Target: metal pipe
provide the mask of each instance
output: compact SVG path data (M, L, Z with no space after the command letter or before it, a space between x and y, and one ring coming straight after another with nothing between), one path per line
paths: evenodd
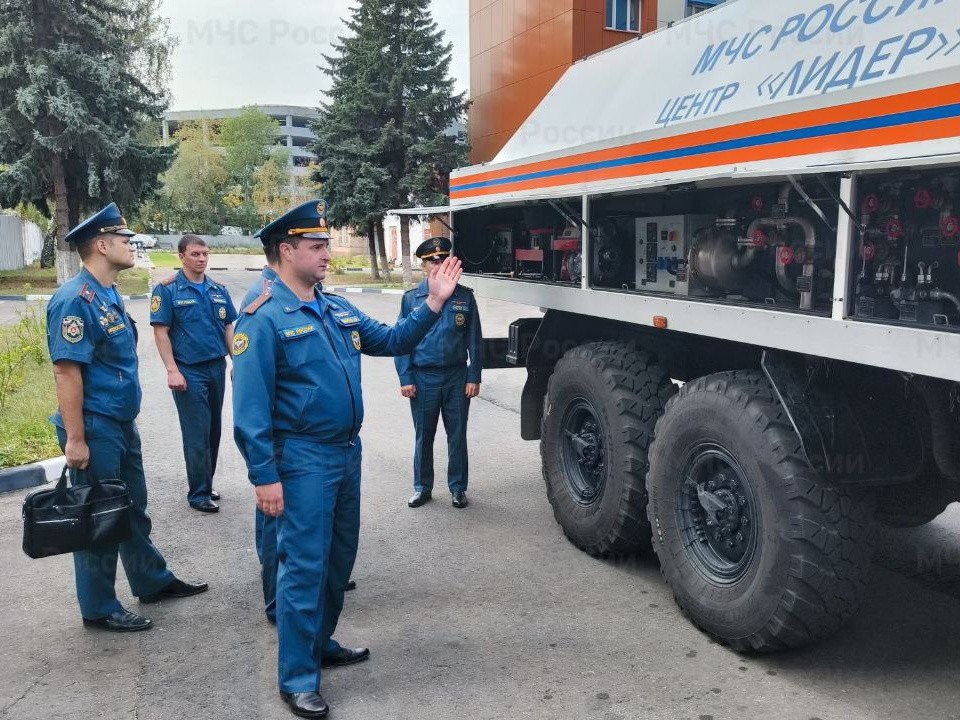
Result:
M952 303L958 312L960 314L960 298L956 295L952 293L938 289L931 289L929 292L929 298L936 300L943 300Z
M782 219L774 218L767 218L755 220L748 228L748 236L761 227L778 227L788 225L794 225L802 229L804 233L805 260L802 272L802 276L813 278L815 267L816 234L813 225L808 220L798 217L787 217ZM786 266L782 262L778 253L776 260L776 271L778 282L788 292L794 292L796 288L786 275ZM809 310L813 308L814 291L805 291L800 293L800 308Z

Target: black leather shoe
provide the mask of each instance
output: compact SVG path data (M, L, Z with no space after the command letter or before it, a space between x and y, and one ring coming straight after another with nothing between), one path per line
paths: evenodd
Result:
M368 648L341 648L337 652L329 655L323 655L321 659L321 667L329 667L349 665L361 662L366 660L370 657L370 652Z
M318 692L307 692L287 693L280 690L280 696L287 704L292 712L299 717L315 718L327 716L330 707Z
M453 493L452 498L452 503L453 507L458 508L466 508L469 502L464 491Z
M105 617L96 619L83 618L83 624L88 627L93 627L112 632L134 632L147 630L152 627L152 620L122 608Z
M193 584L187 583L175 577L163 588L157 592L152 594L140 597L140 602L148 604L155 603L165 599L169 599L184 598L202 593L208 591L208 583Z
M219 506L212 500L204 500L195 504L191 504L191 507L195 510L206 513L217 513L219 510Z
M216 491L215 490L211 490L210 494L211 500L215 501L219 501L221 499L221 495Z
M408 501L408 506L412 508L420 507L430 501L432 497L431 491L425 491L416 491Z
M348 583L345 589L345 591L351 591L356 589L357 585L355 581L351 579Z

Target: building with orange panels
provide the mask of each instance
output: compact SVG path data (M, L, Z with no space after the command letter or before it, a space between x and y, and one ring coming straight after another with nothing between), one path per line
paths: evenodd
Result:
M470 159L473 164L491 160L515 132L571 64L587 56L640 36L695 12L723 2L716 0L470 0L470 96L472 103L469 114Z

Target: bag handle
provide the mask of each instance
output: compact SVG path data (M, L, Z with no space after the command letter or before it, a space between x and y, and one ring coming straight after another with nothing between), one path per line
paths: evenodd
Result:
M67 489L67 482L71 469L65 463L60 477L55 488L55 495L59 504L65 504ZM100 481L96 479L90 474L88 470L76 468L73 475L70 479L71 486L76 486L75 478L77 473L85 473L87 477L89 486L100 486Z

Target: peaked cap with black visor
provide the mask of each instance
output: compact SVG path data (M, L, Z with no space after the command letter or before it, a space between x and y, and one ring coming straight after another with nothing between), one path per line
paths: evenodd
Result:
M278 244L285 240L298 237L308 239L331 239L326 219L327 209L327 202L322 199L315 199L304 203L288 211L260 230L255 237L259 237L263 245Z

